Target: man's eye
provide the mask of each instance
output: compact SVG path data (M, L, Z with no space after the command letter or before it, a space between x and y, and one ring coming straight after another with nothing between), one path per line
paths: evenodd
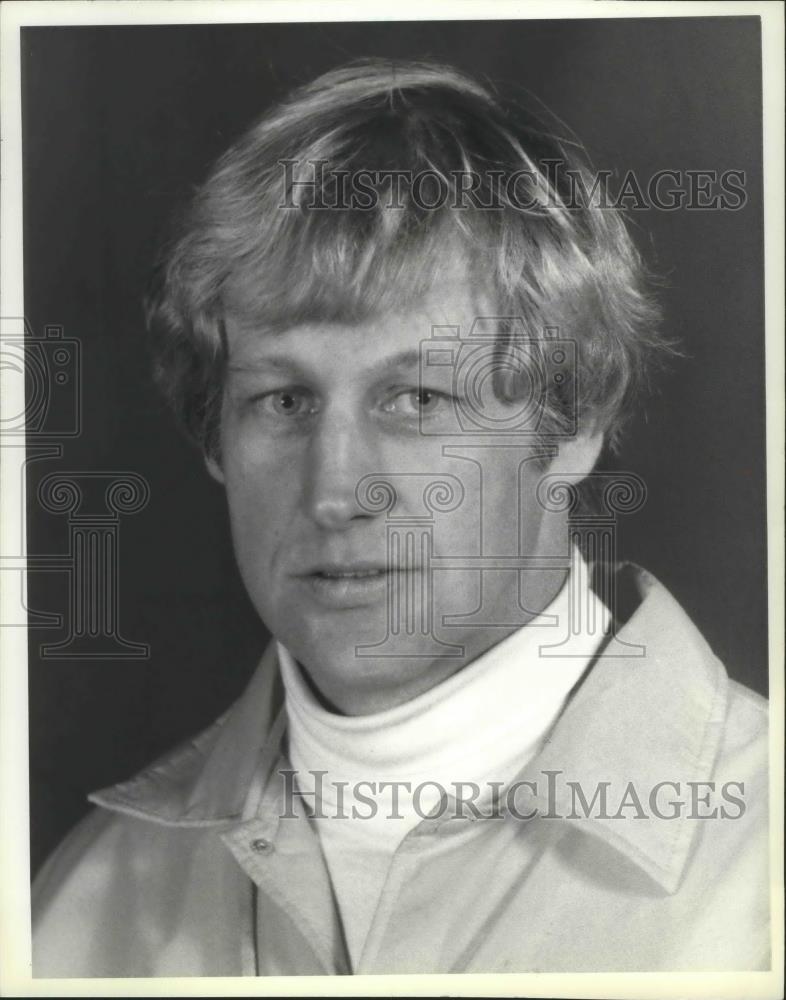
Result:
M286 418L294 418L306 416L316 411L316 402L313 394L306 390L294 388L264 393L253 400L254 404L263 412L272 416Z
M396 412L406 416L425 416L436 412L449 402L449 397L442 393L427 389L416 389L400 392L393 396L385 408L388 412Z

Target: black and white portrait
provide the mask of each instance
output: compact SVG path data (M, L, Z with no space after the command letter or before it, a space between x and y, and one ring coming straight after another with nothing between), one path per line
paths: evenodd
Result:
M27 705L29 853L31 980L226 977L588 973L718 973L718 996L742 973L775 996L782 923L771 843L771 703L782 691L781 660L772 661L777 592L768 591L768 410L765 311L764 28L761 5L726 16L617 16L516 11L403 19L264 20L232 19L227 3L218 22L194 5L199 23L152 22L24 23L3 35L18 64L19 125L18 244L4 241L3 376L16 395L3 408L4 527L2 632Z

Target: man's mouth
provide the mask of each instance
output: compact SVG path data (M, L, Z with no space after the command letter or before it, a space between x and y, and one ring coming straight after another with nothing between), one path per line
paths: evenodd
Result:
M340 569L318 570L313 573L313 575L327 580L338 579L364 579L377 577L388 574L388 569L384 567L379 568L359 569Z
M340 564L318 565L301 575L300 579L307 589L311 597L318 604L324 607L338 610L365 607L385 602L389 585L395 580L397 568L379 564L361 563L348 565ZM407 571L402 567L401 572Z

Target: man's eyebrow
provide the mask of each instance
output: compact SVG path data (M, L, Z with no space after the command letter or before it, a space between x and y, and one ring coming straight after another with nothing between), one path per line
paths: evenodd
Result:
M269 371L280 372L305 372L302 366L294 359L283 356L270 356L244 361L229 361L226 370L230 372L257 374Z
M404 369L409 369L420 365L421 352L417 349L407 349L382 360L376 364L372 365L369 370L370 373L380 376L389 372Z
M308 368L297 359L287 355L272 355L246 361L230 361L227 365L227 371L242 374L261 374L269 371L293 374L308 377ZM390 372L419 367L421 356L420 349L408 349L384 358L365 369L363 373L375 377L380 377Z

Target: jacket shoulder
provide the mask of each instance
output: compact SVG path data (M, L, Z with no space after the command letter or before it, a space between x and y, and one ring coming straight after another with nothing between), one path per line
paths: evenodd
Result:
M211 945L195 946L205 928L206 915L214 914L220 925L232 926L227 911L237 890L231 869L238 867L232 862L223 863L215 831L172 827L101 808L94 808L62 841L35 878L32 890L33 973L38 977L136 976L202 974L202 951L223 971L226 967L227 944L221 940L218 954L212 956ZM206 937L216 943L221 931L211 926Z
M58 977L86 974L85 970L94 968L93 945L96 934L107 914L105 900L112 874L112 860L116 854L121 825L116 816L104 810L94 808L73 828L46 861L33 881L31 897L32 911L33 969L35 976ZM100 970L87 974L100 975Z

